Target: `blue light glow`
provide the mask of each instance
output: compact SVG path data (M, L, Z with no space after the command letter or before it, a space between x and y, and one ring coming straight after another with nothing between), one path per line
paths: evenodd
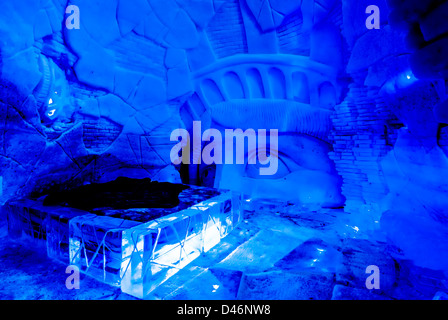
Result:
M59 1L3 0L6 10L0 10L0 253L8 261L0 263L1 274L0 299L69 299L85 297L28 281L24 274L39 278L44 269L73 266L89 277L92 299L100 298L107 290L117 290L126 299L221 299L225 300L304 299L441 299L448 294L448 41L446 18L448 0L410 1L293 0L137 0ZM64 272L56 279L49 275L48 283L68 279ZM376 269L381 273L381 288L377 289ZM14 282L25 292L14 290ZM422 279L434 279L429 286Z

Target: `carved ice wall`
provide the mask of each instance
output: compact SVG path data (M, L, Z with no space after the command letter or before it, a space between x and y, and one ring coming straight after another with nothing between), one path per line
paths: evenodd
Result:
M335 0L319 3L295 1L160 1L154 0L93 2L80 0L66 2L53 0L27 6L7 1L3 21L20 21L20 28L9 31L9 23L1 26L7 43L2 47L2 83L8 87L3 90L16 99L1 105L9 111L3 113L8 126L15 125L22 135L15 134L14 151L4 150L4 201L11 196L45 191L54 184L71 186L92 181L108 181L120 175L135 177L147 176L158 180L179 181L179 173L169 161L169 154L172 144L168 139L173 129L192 125L188 118L181 119L180 107L188 100L190 111L199 115L206 110L213 115L211 124L221 128L250 128L280 129L282 149L280 173L268 181L249 175L239 167L224 166L206 182L196 179L195 167L190 168L189 182L241 189L249 182L254 186L248 191L262 197L281 197L286 200L323 205L338 206L344 204L340 192L340 180L327 154L331 149L328 133L330 129L330 115L341 94L340 73L344 66L336 53L329 60L324 50L341 51L341 41L338 29L332 30ZM81 13L80 30L64 28L65 8L69 5L79 6ZM255 116L247 123L231 123L231 117L248 107ZM20 156L35 159L30 165L17 154L20 143L30 147ZM6 141L13 130L5 128L3 136ZM288 187L296 192L286 195L281 191ZM327 40L323 46L317 39L325 36ZM231 177L239 177L230 184Z
M179 173L170 162L169 153L173 144L169 140L170 131L183 126L178 109L192 91L186 50L198 46L200 30L221 4L210 1L82 1L40 1L30 2L3 1L0 15L1 53L1 145L2 191L0 195L2 203L11 197L43 192L57 185L70 186L97 181L108 181L118 176L147 177L164 181L180 181ZM81 23L79 30L65 28L66 8L69 4L80 7Z

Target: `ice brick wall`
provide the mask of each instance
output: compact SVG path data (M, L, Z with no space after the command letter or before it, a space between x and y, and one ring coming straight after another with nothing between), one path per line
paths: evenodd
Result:
M88 120L84 121L83 126L83 142L86 149L90 149L95 151L100 152L105 149L117 138L121 131L121 126L112 122L108 122L103 119L97 120Z
M237 0L230 0L225 2L213 18L208 27L207 32L211 47L212 47L215 54L218 58L222 58L234 55L247 53L247 44L245 31L240 6L240 2Z

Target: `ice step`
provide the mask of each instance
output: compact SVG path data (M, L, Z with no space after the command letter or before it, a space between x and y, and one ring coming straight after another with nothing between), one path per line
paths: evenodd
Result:
M241 225L218 244L213 249L202 255L191 264L181 270L148 295L145 299L157 300L184 299L210 300L221 299L231 300L236 298L240 280L243 272L213 267L224 259L242 244L251 239L255 235L259 233L257 228L246 229L244 225Z
M275 263L287 255L298 246L312 237L312 234L303 228L304 233L293 236L282 232L268 229L262 230L249 240L238 247L228 256L215 266L217 268L244 272L245 273L254 273L261 272L274 267Z
M217 274L213 269L202 269L196 276L188 280L180 287L165 297L166 300L232 300L236 298L242 273L238 271L234 271L233 273L226 272L226 277L222 279L221 274Z
M262 273L275 267L276 263L281 261L302 244L316 236L316 231L296 226L294 232L291 228L288 233L266 228L255 233L238 244L233 240L226 244L221 244L215 248L222 251L222 247L226 247L227 254L223 255L218 254L198 266L185 269L155 291L153 298L157 299L190 300L188 299L207 300L221 299L230 300L237 299L242 279L246 279L248 275ZM277 229L277 225L272 227Z
M273 271L249 274L244 274L241 280L240 286L237 297L238 300L327 300L331 299L332 294L335 283L335 277L334 273L308 270L309 271L290 272L282 270L271 270Z

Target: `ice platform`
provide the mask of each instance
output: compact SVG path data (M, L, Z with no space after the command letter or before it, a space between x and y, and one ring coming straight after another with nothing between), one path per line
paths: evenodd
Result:
M234 229L241 219L241 196L234 192L203 187L182 185L175 197L162 193L158 200L144 208L141 201L138 208L131 208L119 199L113 201L119 208L103 205L99 207L89 206L89 200L72 202L77 204L78 208L69 207L71 201L60 201L56 206L53 200L49 202L28 199L9 201L4 207L8 220L8 232L13 238L26 237L46 246L48 256L65 264L76 265L85 274L105 283L119 287L124 292L139 298L146 298L156 288L192 261L215 246ZM113 197L107 189L106 197ZM148 193L143 198L148 199Z

